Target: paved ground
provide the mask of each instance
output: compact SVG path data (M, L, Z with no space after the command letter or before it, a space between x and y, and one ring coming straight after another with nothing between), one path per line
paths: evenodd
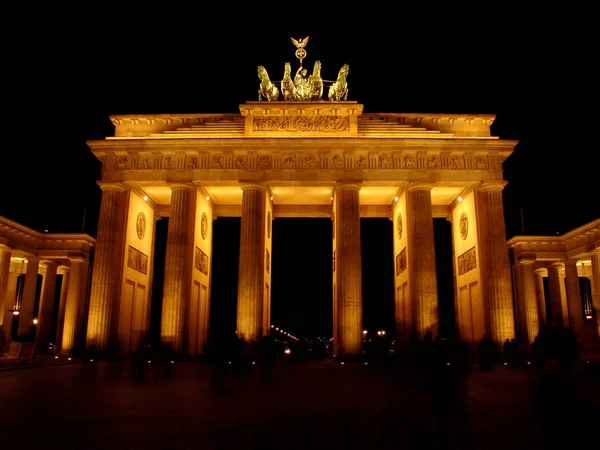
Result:
M255 372L250 380L226 380L222 393L211 390L211 367L200 363L177 364L174 377L156 380L149 373L143 382L137 382L124 375L111 381L105 374L106 366L98 365L98 373L90 378L82 365L75 364L0 372L0 449L12 444L22 448L109 449L410 449L418 448L517 449L559 448L569 441L568 449L596 438L600 403L600 380L586 377L577 380L577 402L561 407L545 406L541 412L537 407L537 383L531 371L498 369L490 374L472 370L457 395L444 395L428 389L421 376L400 365L340 365L329 362L315 362L301 365L283 362L276 367L273 385L262 385Z

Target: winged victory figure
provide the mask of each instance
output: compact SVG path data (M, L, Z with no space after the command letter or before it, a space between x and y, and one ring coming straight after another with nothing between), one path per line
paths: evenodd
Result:
M296 39L292 37L291 39L293 43L298 49L303 48L307 45L309 37L303 38L305 39L300 39L296 40Z

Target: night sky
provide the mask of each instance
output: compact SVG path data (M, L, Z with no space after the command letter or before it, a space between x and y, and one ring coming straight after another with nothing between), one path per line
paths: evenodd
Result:
M315 60L321 60L324 79L334 79L343 63L349 63L349 99L364 104L364 112L411 112L496 114L492 134L520 142L504 165L505 178L509 183L504 192L507 239L523 231L528 234L561 234L600 216L597 145L592 139L598 120L585 111L597 108L598 82L593 82L591 43L586 26L565 26L569 13L506 11L492 5L476 11L442 11L396 3L394 9L347 11L347 4L322 4L317 8L300 7L311 20L295 21L274 3L271 13L259 3L240 9L232 3L200 10L188 5L166 5L165 10L110 11L98 9L60 11L60 7L28 13L4 49L4 135L0 168L0 214L40 231L96 233L100 198L99 179L100 167L84 142L113 134L110 114L179 113L236 113L240 103L257 100L257 65L264 65L274 81L280 79L285 61L297 66L291 39L310 36L304 65L311 69ZM298 335L331 335L331 223L326 219L275 219L273 226L273 322ZM364 323L369 329L393 328L393 280L392 223L386 219L362 219ZM215 223L214 238L212 323L234 328L239 226L239 218L219 218ZM450 231L444 220L435 220L437 264L451 272ZM452 304L452 278L438 278L441 305ZM166 220L161 220L158 231L164 233Z

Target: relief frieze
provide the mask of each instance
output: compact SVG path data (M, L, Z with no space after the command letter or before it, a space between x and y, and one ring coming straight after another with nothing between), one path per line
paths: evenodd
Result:
M356 163L356 167L360 169L362 169L367 168L368 162L368 160L366 156L360 156L357 161Z
M127 266L143 274L147 274L148 266L148 256L135 248L129 245L128 254Z
M245 168L247 164L246 157L242 156L237 156L235 159L235 160L234 164L237 169L243 169Z
M306 156L305 159L305 167L312 169L318 168L319 164L317 158L314 156Z
M405 156L404 159L404 167L407 169L413 169L416 167L415 158L412 156Z
M188 156L186 163L186 167L189 169L198 169L199 165L197 156L190 156L189 158Z
M480 169L478 170L486 169L487 167L487 158L485 157L480 156L476 156L474 162L475 169Z
M392 168L392 160L390 156L389 155L379 156L379 168L384 169Z
M168 169L175 169L176 167L176 163L175 159L171 156L165 156L163 159L163 168Z
M288 132L331 132L350 131L350 121L349 117L330 116L280 116L274 117L254 117L252 123L253 127L253 131L266 132L279 132L283 131Z
M439 157L435 156L432 156L428 158L427 163L427 168L430 169L439 169L440 167L440 162Z
M128 162L129 162L129 158L126 156L120 157L117 163L117 168L119 169L123 169L127 168Z
M218 155L220 156L214 156L211 158L210 167L219 169L223 168L223 165L222 156Z
M142 169L150 169L151 167L150 159L146 157L145 157L141 159L139 163L139 167Z
M407 265L406 252L406 246L396 257L396 276L400 276L399 275L406 270Z
M476 268L477 267L476 262L476 258L475 247L471 248L459 256L458 257L458 275L462 275Z
M283 168L286 169L294 169L296 166L296 160L295 156L287 156L283 158Z
M201 250L200 248L196 247L195 258L195 268L206 275L208 275L209 269L209 262L208 255Z
M344 163L343 160L343 156L339 155L334 155L332 158L333 166L336 168L343 168Z

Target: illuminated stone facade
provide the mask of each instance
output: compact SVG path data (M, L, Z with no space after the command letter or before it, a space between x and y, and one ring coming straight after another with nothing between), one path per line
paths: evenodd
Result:
M35 336L36 352L41 354L54 352L70 356L74 350L81 349L85 343L85 330L87 318L90 260L90 255L96 241L87 234L71 234L41 233L0 216L0 323L7 342L11 339L28 340ZM62 275L60 284L57 283L58 275Z
M588 344L600 335L600 323L598 315L600 308L600 218L565 234L558 236L516 236L508 241L511 256L515 294L517 333L520 342L532 344L540 328L553 323L572 328L582 343Z
M206 343L210 296L213 220L228 216L241 217L237 331L248 339L257 339L270 328L271 220L280 217L327 217L333 220L333 271L334 350L345 357L358 354L362 340L360 226L361 217L384 217L394 221L396 312L400 343L407 346L411 335L423 336L428 331L436 333L438 326L438 300L433 233L433 217L451 220L460 329L472 341L488 334L498 342L514 336L511 280L502 206L502 164L517 143L490 135L494 115L426 114L363 114L363 106L351 101L335 102L250 102L240 105L240 114L174 114L111 116L115 135L87 144L102 163L101 185L103 192L96 259L93 275L87 338L104 348L111 335L120 335L131 349L139 332L147 331L156 218L169 216L161 333L177 350L191 354L201 352ZM148 268L146 274L128 266L127 249L132 247L143 254ZM142 238L135 232L140 212L146 216L146 232ZM195 263L198 250L207 263L203 272Z

